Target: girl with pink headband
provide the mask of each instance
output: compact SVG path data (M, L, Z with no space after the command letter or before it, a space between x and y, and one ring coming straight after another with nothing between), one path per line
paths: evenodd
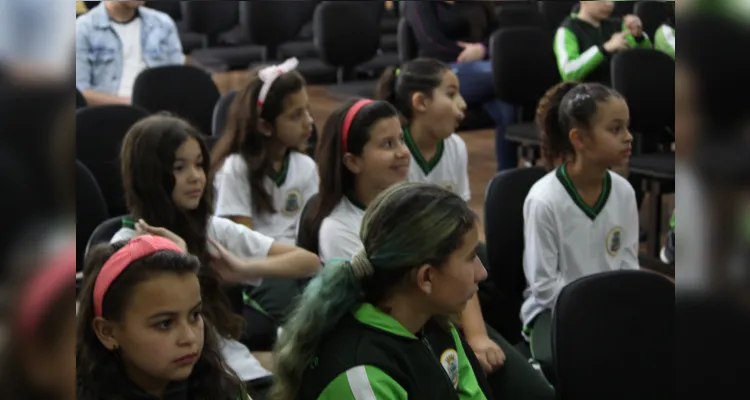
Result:
M93 400L117 398L170 399L215 399L226 400L249 399L241 381L226 365L220 353L210 322L203 317L203 300L198 274L200 261L170 240L159 236L143 235L126 242L99 245L90 251L86 261L84 285L80 297L76 351L78 391L78 399Z
M300 245L312 251L316 251L324 262L334 258L350 258L361 245L359 232L365 208L378 194L392 185L406 180L410 163L410 153L405 144L398 113L388 102L363 99L348 101L334 111L327 121L322 133L316 155L321 180L319 193L315 201L310 204L307 218L302 222L300 230Z

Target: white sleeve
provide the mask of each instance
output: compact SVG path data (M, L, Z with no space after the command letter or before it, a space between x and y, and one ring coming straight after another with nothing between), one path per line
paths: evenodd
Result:
M634 191L626 180L628 197L626 204L627 208L625 212L626 233L623 251L621 269L640 269L639 255L639 216L637 204Z
M216 184L218 188L217 194L215 215L222 217L244 217L253 218L251 191L247 169L243 159L236 155L227 158L222 167L216 176Z
M128 228L123 227L115 233L113 237L111 238L109 243L111 244L122 241L128 241L136 236L135 230Z
M267 257L274 240L243 225L221 217L212 217L211 224L208 235L218 242L234 255L241 258L256 258ZM262 283L262 278L258 278L244 283L254 286L258 286Z
M458 159L460 160L459 169L459 180L457 193L467 202L471 200L471 193L468 169L468 154L465 142L457 135L457 141L459 145L459 150Z
M358 234L359 227L354 231L338 221L327 216L323 221L319 233L319 254L322 261L326 262L334 258L341 258L350 259L362 244Z
M550 205L537 199L528 197L524 205L524 237L525 241L524 256L524 272L532 294L539 304L545 308L551 308L557 296L563 285L563 281L558 270L558 257L559 253L557 235L555 231L553 212Z

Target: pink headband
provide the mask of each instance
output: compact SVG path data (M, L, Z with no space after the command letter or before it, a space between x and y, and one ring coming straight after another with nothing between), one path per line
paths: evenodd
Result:
M95 316L102 316L102 308L104 296L111 285L122 272L131 264L137 260L163 250L184 253L184 251L174 243L168 239L157 236L144 235L133 238L123 247L112 255L105 263L96 279L94 287L93 298Z
M348 138L350 129L354 119L359 111L365 106L373 102L373 100L366 99L362 99L354 103L350 108L347 113L342 126L342 153L344 154L348 152Z
M261 69L258 73L259 78L263 83L258 96L257 103L257 107L262 107L264 104L271 87L277 78L284 74L295 70L299 64L298 59L293 57L288 59L281 64L277 65L274 65Z
M76 247L72 245L66 247L51 258L46 264L30 281L21 295L18 311L18 327L21 338L32 338L38 328L39 321L45 313L46 309L57 300L67 287L72 287L74 283L76 271Z

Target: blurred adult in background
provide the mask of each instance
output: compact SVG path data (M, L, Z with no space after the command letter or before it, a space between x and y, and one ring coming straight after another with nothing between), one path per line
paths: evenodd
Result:
M496 154L499 170L517 167L518 161L516 144L506 141L504 137L506 127L512 122L516 111L511 105L497 99L492 81L492 70L488 49L490 37L497 27L497 20L494 9L494 2L488 1L408 1L405 8L405 17L411 26L418 42L420 56L438 59L450 65L454 70L460 81L460 93L469 106L482 105L496 123Z
M669 19L660 26L655 33L654 44L654 48L664 52L675 58L675 52L676 30L674 15L675 2L670 2L668 7L672 8Z
M179 65L184 63L185 59L175 23L166 13L143 7L144 1L105 1L76 20L76 86L83 94L89 105L114 104L129 104L134 83L139 73L148 68L169 65Z

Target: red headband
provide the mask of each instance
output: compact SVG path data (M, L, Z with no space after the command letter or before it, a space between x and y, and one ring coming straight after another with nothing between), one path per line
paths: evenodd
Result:
M373 102L373 100L366 99L362 99L353 104L349 109L344 120L342 127L342 153L344 154L348 152L348 137L350 128L354 119L359 111L365 106Z
M30 281L21 294L18 311L18 328L21 338L33 338L38 327L39 321L45 313L46 309L57 300L67 287L72 287L76 271L76 246L70 245L54 255Z
M163 250L172 251L180 253L185 253L182 249L170 240L162 237L145 235L133 238L123 247L112 255L105 263L96 279L93 295L93 301L95 316L102 316L102 308L104 296L111 285L122 272L131 264L137 260Z

